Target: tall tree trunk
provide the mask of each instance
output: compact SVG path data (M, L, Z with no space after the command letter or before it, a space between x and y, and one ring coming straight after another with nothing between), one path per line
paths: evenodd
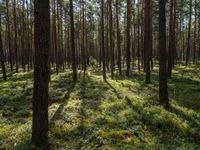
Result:
M140 74L140 7L139 6L140 0L138 0L137 9L138 7L138 11L137 14L138 12L137 21L137 30L138 28L137 33L137 51L138 65L138 71Z
M23 70L25 73L26 69L26 56L25 41L25 0L23 0L22 3L22 18L21 16L22 21L21 30L22 30L21 37L21 47L22 47L21 51L22 63Z
M169 105L168 91L167 80L167 67L166 61L167 63L166 54L167 56L166 49L166 12L165 14L166 8L166 0L159 0L159 50L160 48L159 55L160 55L159 60L159 89L160 103L165 106Z
M127 20L126 35L126 61L127 65L126 76L129 77L130 75L130 60L131 62L130 57L130 30L131 16L131 1L129 0L127 0Z
M194 18L195 16L194 29L194 35L193 48L193 64L197 63L196 62L196 29L197 15L197 8L196 4L197 6L196 0L195 1L195 13Z
M113 78L114 74L113 76L114 68L114 57L113 42L113 30L112 15L112 0L109 0L109 26L110 40L110 54L111 58L110 56L111 60L111 76L112 80Z
M190 42L192 41L190 41L191 37L191 27L192 13L192 0L190 0L190 7L189 18L188 33L187 45L186 56L186 67L188 65L190 57L190 52L191 46Z
M84 0L82 0L82 44L81 48L82 56L82 62L83 60L82 64L83 62L82 66L83 65L84 74L85 76L86 68L86 53L85 38L85 9L84 2L85 4Z
M13 5L13 10L14 24L14 44L15 54L16 68L16 72L18 73L19 66L18 65L18 49L17 38L18 40L17 33L17 27L16 12L16 0L14 0Z
M174 42L173 47L174 51L173 52L172 63L173 69L175 66L175 60L176 60L178 55L177 51L177 47L178 43L177 45L178 41L177 43L176 30L176 25L178 29L178 23L175 22L177 21L176 18L177 20L176 15L177 15L176 12L176 2L177 4L176 0L174 0L174 8L173 13L174 11L173 16L173 21L174 19L173 24L173 34Z
M56 17L57 15L55 14L59 12L56 12L56 0L53 0L53 25L52 29L53 27L54 42L54 52L55 66L57 74L58 74L59 70L58 54L58 45L57 30L57 25L56 27L57 21Z
M144 44L145 58L146 56L145 61L145 66L146 78L146 82L147 84L150 83L150 62L151 58L150 60L151 49L152 43L151 45L152 39L151 41L152 36L151 27L151 15L150 17L151 11L151 0L145 0L145 7L144 12L145 10L144 15L145 13L144 19L145 23L144 21Z
M35 55L34 76L33 98L33 111L32 132L32 142L33 144L43 148L44 149L48 149L48 95L48 86L49 74L48 76L49 68L49 61L50 39L50 11L49 0L35 0L34 2L35 30Z
M8 40L8 44L9 58L10 64L11 74L13 71L13 61L12 56L11 41L10 27L10 23L9 10L9 0L6 0L6 18L7 22L8 34L7 32Z
M121 76L122 75L121 60L121 46L120 42L121 44L120 36L119 21L119 2L120 1L116 0L116 21L117 35L117 45L118 59L118 63L119 75Z
M76 60L76 53L75 48L74 33L74 21L73 6L73 0L70 0L70 17L71 31L71 43L72 57L72 63L73 77L73 81L76 82L77 80L77 75Z
M6 80L7 76L6 75L6 70L4 60L3 44L2 41L2 32L1 19L1 13L0 16L0 59L1 65L3 76L3 80Z
M103 79L106 80L106 67L105 56L104 41L104 0L101 0L101 47L102 55L103 69Z
M175 56L174 57L176 49L175 35L175 31L176 17L175 19L176 13L176 0L171 0L170 16L169 37L169 41L168 56L168 66L167 70L168 74L168 77L171 78L172 73L172 69Z

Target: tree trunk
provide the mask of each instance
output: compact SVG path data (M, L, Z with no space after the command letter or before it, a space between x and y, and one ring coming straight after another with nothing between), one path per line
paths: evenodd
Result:
M138 66L138 71L140 74L140 12L139 8L140 10L139 6L140 0L138 0L138 5L137 3L138 10L137 14L138 12L137 21L137 29L138 27L137 32L137 52Z
M32 131L32 143L37 146L41 147L44 149L48 149L48 81L49 77L48 73L49 71L49 62L50 38L50 11L49 0L36 0L34 1L35 9L34 7L35 25L35 55L34 76L33 98L33 110Z
M84 72L84 76L85 75L86 69L86 53L85 38L85 9L84 2L85 4L84 0L82 0L82 42L81 49L82 55L82 59L83 63L82 61L83 64L82 64Z
M13 10L14 24L14 38L15 36L14 40L14 44L15 54L16 68L16 72L18 73L19 66L18 65L18 49L17 38L18 40L17 33L17 27L16 12L16 0L14 0L13 5Z
M106 80L106 69L105 56L104 41L104 0L101 0L101 47L102 55L103 69L103 79Z
M118 63L119 75L121 76L122 75L121 60L121 44L119 43L121 43L120 39L120 35L119 22L119 8L118 4L119 6L119 2L120 1L116 0L116 21L117 35L117 45L118 59Z
M192 13L192 0L190 0L190 9L189 18L188 33L187 45L186 58L186 67L188 65L190 57L190 51L191 45L190 44L191 40L190 42L191 36L191 27Z
M166 6L166 0L159 0L159 50L160 48L159 55L160 55L159 60L159 89L160 103L165 106L167 106L169 105L168 90L167 81L166 60L167 62L166 57L167 53L166 52L166 12L165 14Z
M77 80L77 75L76 60L76 55L75 48L74 33L74 22L73 7L73 0L70 0L70 17L71 31L71 43L72 57L72 63L73 77L73 81L76 82Z
M7 76L6 78L6 72L4 60L3 44L2 41L2 33L1 20L1 14L0 17L0 57L1 65L3 76L3 80L6 80Z
M194 35L193 48L193 64L197 63L196 62L196 29L197 15L197 8L196 4L197 6L196 0L195 1L195 13L194 18L195 16L194 29Z
M129 0L127 0L127 20L126 35L126 61L127 65L126 76L129 77L130 75L130 60L131 62L130 57L130 30L131 16L131 1Z
M175 35L175 31L176 17L175 19L176 13L176 0L171 0L170 16L170 24L169 28L170 26L169 33L169 41L168 56L168 66L167 70L168 74L168 77L171 78L172 73L172 69L175 56L174 57L176 49Z
M144 12L145 10L144 16L145 14L144 22L145 20L144 25L144 44L145 58L146 56L145 61L145 65L146 79L146 83L149 84L150 82L150 62L151 58L150 60L151 49L152 43L151 45L152 39L151 41L152 36L151 27L151 15L150 17L151 11L151 0L145 0L145 7Z
M113 31L112 16L112 0L109 0L109 26L110 40L110 49L111 63L111 76L112 80L113 78L114 74L113 76L114 68L114 57L113 42Z
M11 41L10 28L10 24L9 9L9 0L6 0L6 16L7 22L8 34L7 32L8 40L7 38L8 42L8 46L9 56L10 65L11 73L13 72L13 61L12 56Z

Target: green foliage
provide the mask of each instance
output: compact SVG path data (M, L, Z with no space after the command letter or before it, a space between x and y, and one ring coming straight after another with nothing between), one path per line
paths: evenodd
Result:
M199 66L191 66L186 68L179 65L173 73L173 78L169 81L169 85L171 104L169 108L165 109L158 105L158 71L156 67L152 75L152 82L149 86L144 83L144 75L135 73L130 79L115 76L116 80L110 80L103 82L102 77L94 72L90 71L85 76L79 71L79 80L75 85L72 81L69 69L59 75L53 74L50 83L50 98L49 113L50 121L49 141L51 149L107 149L134 150L142 149L149 150L156 149L169 150L178 149L193 150L200 149L200 144L199 142L200 136L199 132L200 128L200 105L199 101L200 79L200 71ZM22 73L16 74L5 81L0 81L0 149L38 149L30 144L32 107L31 103L32 99L32 72L28 73Z

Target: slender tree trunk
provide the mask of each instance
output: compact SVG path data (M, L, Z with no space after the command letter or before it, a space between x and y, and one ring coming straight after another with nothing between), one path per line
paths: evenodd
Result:
M72 57L72 63L73 77L73 81L76 82L77 80L77 75L76 60L76 53L75 48L74 33L74 22L73 7L73 0L70 0L70 17L71 31L71 43Z
M3 76L3 80L6 80L7 76L6 75L6 70L4 60L3 44L2 41L2 32L1 19L1 13L0 16L0 57L1 65Z
M18 73L19 66L18 65L18 49L17 38L18 40L17 33L17 27L16 12L16 0L14 0L13 5L13 10L14 24L14 38L15 36L14 40L14 44L15 54L16 68L16 72Z
M9 9L9 0L6 0L6 16L7 22L8 34L7 32L8 40L7 38L8 42L8 46L9 56L10 65L11 73L13 72L13 61L12 56L11 41L11 37L10 28L10 24Z
M21 16L22 21L21 30L22 30L21 37L21 48L22 46L21 50L22 64L23 70L25 73L26 69L26 57L25 42L25 14L24 16L25 12L24 14L25 8L25 0L23 0L22 3L22 18Z
M34 76L33 98L33 111L32 132L32 142L33 144L43 148L44 149L48 149L48 95L48 86L49 74L48 76L49 68L49 61L50 39L50 11L49 0L34 0L34 4L35 28L35 55Z
M190 52L191 46L190 42L192 41L190 41L191 37L191 27L192 13L192 0L190 0L190 9L189 18L188 33L187 45L186 58L186 67L188 65L190 57Z
M113 42L113 31L112 16L112 0L109 0L109 26L110 40L110 49L111 63L111 76L112 80L113 78L114 74L113 76L114 68L114 57Z
M159 0L159 46L160 52L159 51L160 56L159 59L159 89L160 103L165 106L169 105L168 91L167 80L167 66L166 61L167 63L166 55L167 57L166 46L166 12L165 14L166 8L166 0Z
M137 33L138 38L137 39L137 51L138 65L138 71L140 74L140 9L139 11L140 7L139 6L140 0L138 0L138 5L137 3L138 7L137 5L138 9L137 23L138 27L136 28L138 28Z
M84 74L85 76L86 68L86 53L85 38L85 9L84 2L85 4L84 0L82 0L82 20L83 18L82 23L82 48L81 49L82 53L82 57L83 65L82 63L83 66Z
M175 56L174 55L176 50L175 46L176 48L175 33L175 25L176 19L175 21L176 17L175 19L176 13L176 0L171 0L170 16L170 24L169 28L170 26L169 33L169 41L168 56L168 66L167 70L168 74L168 77L171 78L172 73L172 69Z
M154 43L153 39L152 26L152 19L153 15L152 17L153 8L153 4L152 0L149 2L151 2L150 5L150 27L151 25L150 30L151 30L150 33L151 31L150 36L151 36L150 39L150 58L151 66L151 70L153 70L153 56L154 58L153 51L153 41Z
M174 41L172 49L173 48L174 49L173 53L172 57L173 55L172 60L172 66L174 69L175 65L175 60L176 60L178 55L177 50L177 44L176 29L176 25L178 29L178 23L175 22L177 21L176 18L177 20L176 15L176 2L177 4L176 0L174 0L174 8L173 13L174 11L173 16L173 21L174 19L173 24L173 35Z
M130 75L130 60L131 62L130 57L130 30L131 16L131 1L129 0L127 0L127 20L126 35L126 61L127 65L126 76L129 77Z
M56 17L57 15L55 14L59 12L56 12L56 0L53 0L53 28L54 42L54 52L55 66L57 74L58 74L59 70L58 54L58 45L57 30L57 25L56 27L57 21Z
M145 59L145 64L146 68L145 66L146 78L146 82L147 84L150 83L150 59L151 49L152 43L151 45L152 39L151 41L152 36L151 27L151 19L150 21L151 17L150 15L151 13L151 0L145 0L145 7L144 12L145 10L144 22L145 20L144 25L144 49L146 58Z
M120 42L121 44L120 36L119 21L119 2L120 1L116 0L116 21L117 35L117 45L118 59L118 63L119 75L121 76L122 75L121 60L121 46Z
M106 79L106 69L105 56L104 41L104 0L101 0L101 47L102 55L103 69L103 78L105 82Z
M197 6L196 0L195 1L195 13L194 18L195 16L194 29L194 35L193 48L193 64L197 63L196 62L196 29L197 15L197 8L196 4Z

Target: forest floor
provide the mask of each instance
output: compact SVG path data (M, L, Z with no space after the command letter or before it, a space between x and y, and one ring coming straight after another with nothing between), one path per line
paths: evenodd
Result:
M200 150L200 66L191 65L188 67L178 65L173 72L173 77L169 81L169 89L171 105L167 110L159 105L158 98L158 70L156 67L152 74L152 83L147 86L144 82L144 75L134 72L130 78L122 77L115 77L115 80L108 79L107 82L103 82L101 74L97 72L88 71L85 76L79 71L79 80L75 85L71 79L71 75L67 69L66 72L52 75L52 80L50 84L49 124L49 141L51 149L68 150L92 149L135 150L143 149L148 150ZM6 81L0 80L0 149L30 149L29 144L31 133L31 129L32 103L31 105L32 94L33 72L15 74Z

